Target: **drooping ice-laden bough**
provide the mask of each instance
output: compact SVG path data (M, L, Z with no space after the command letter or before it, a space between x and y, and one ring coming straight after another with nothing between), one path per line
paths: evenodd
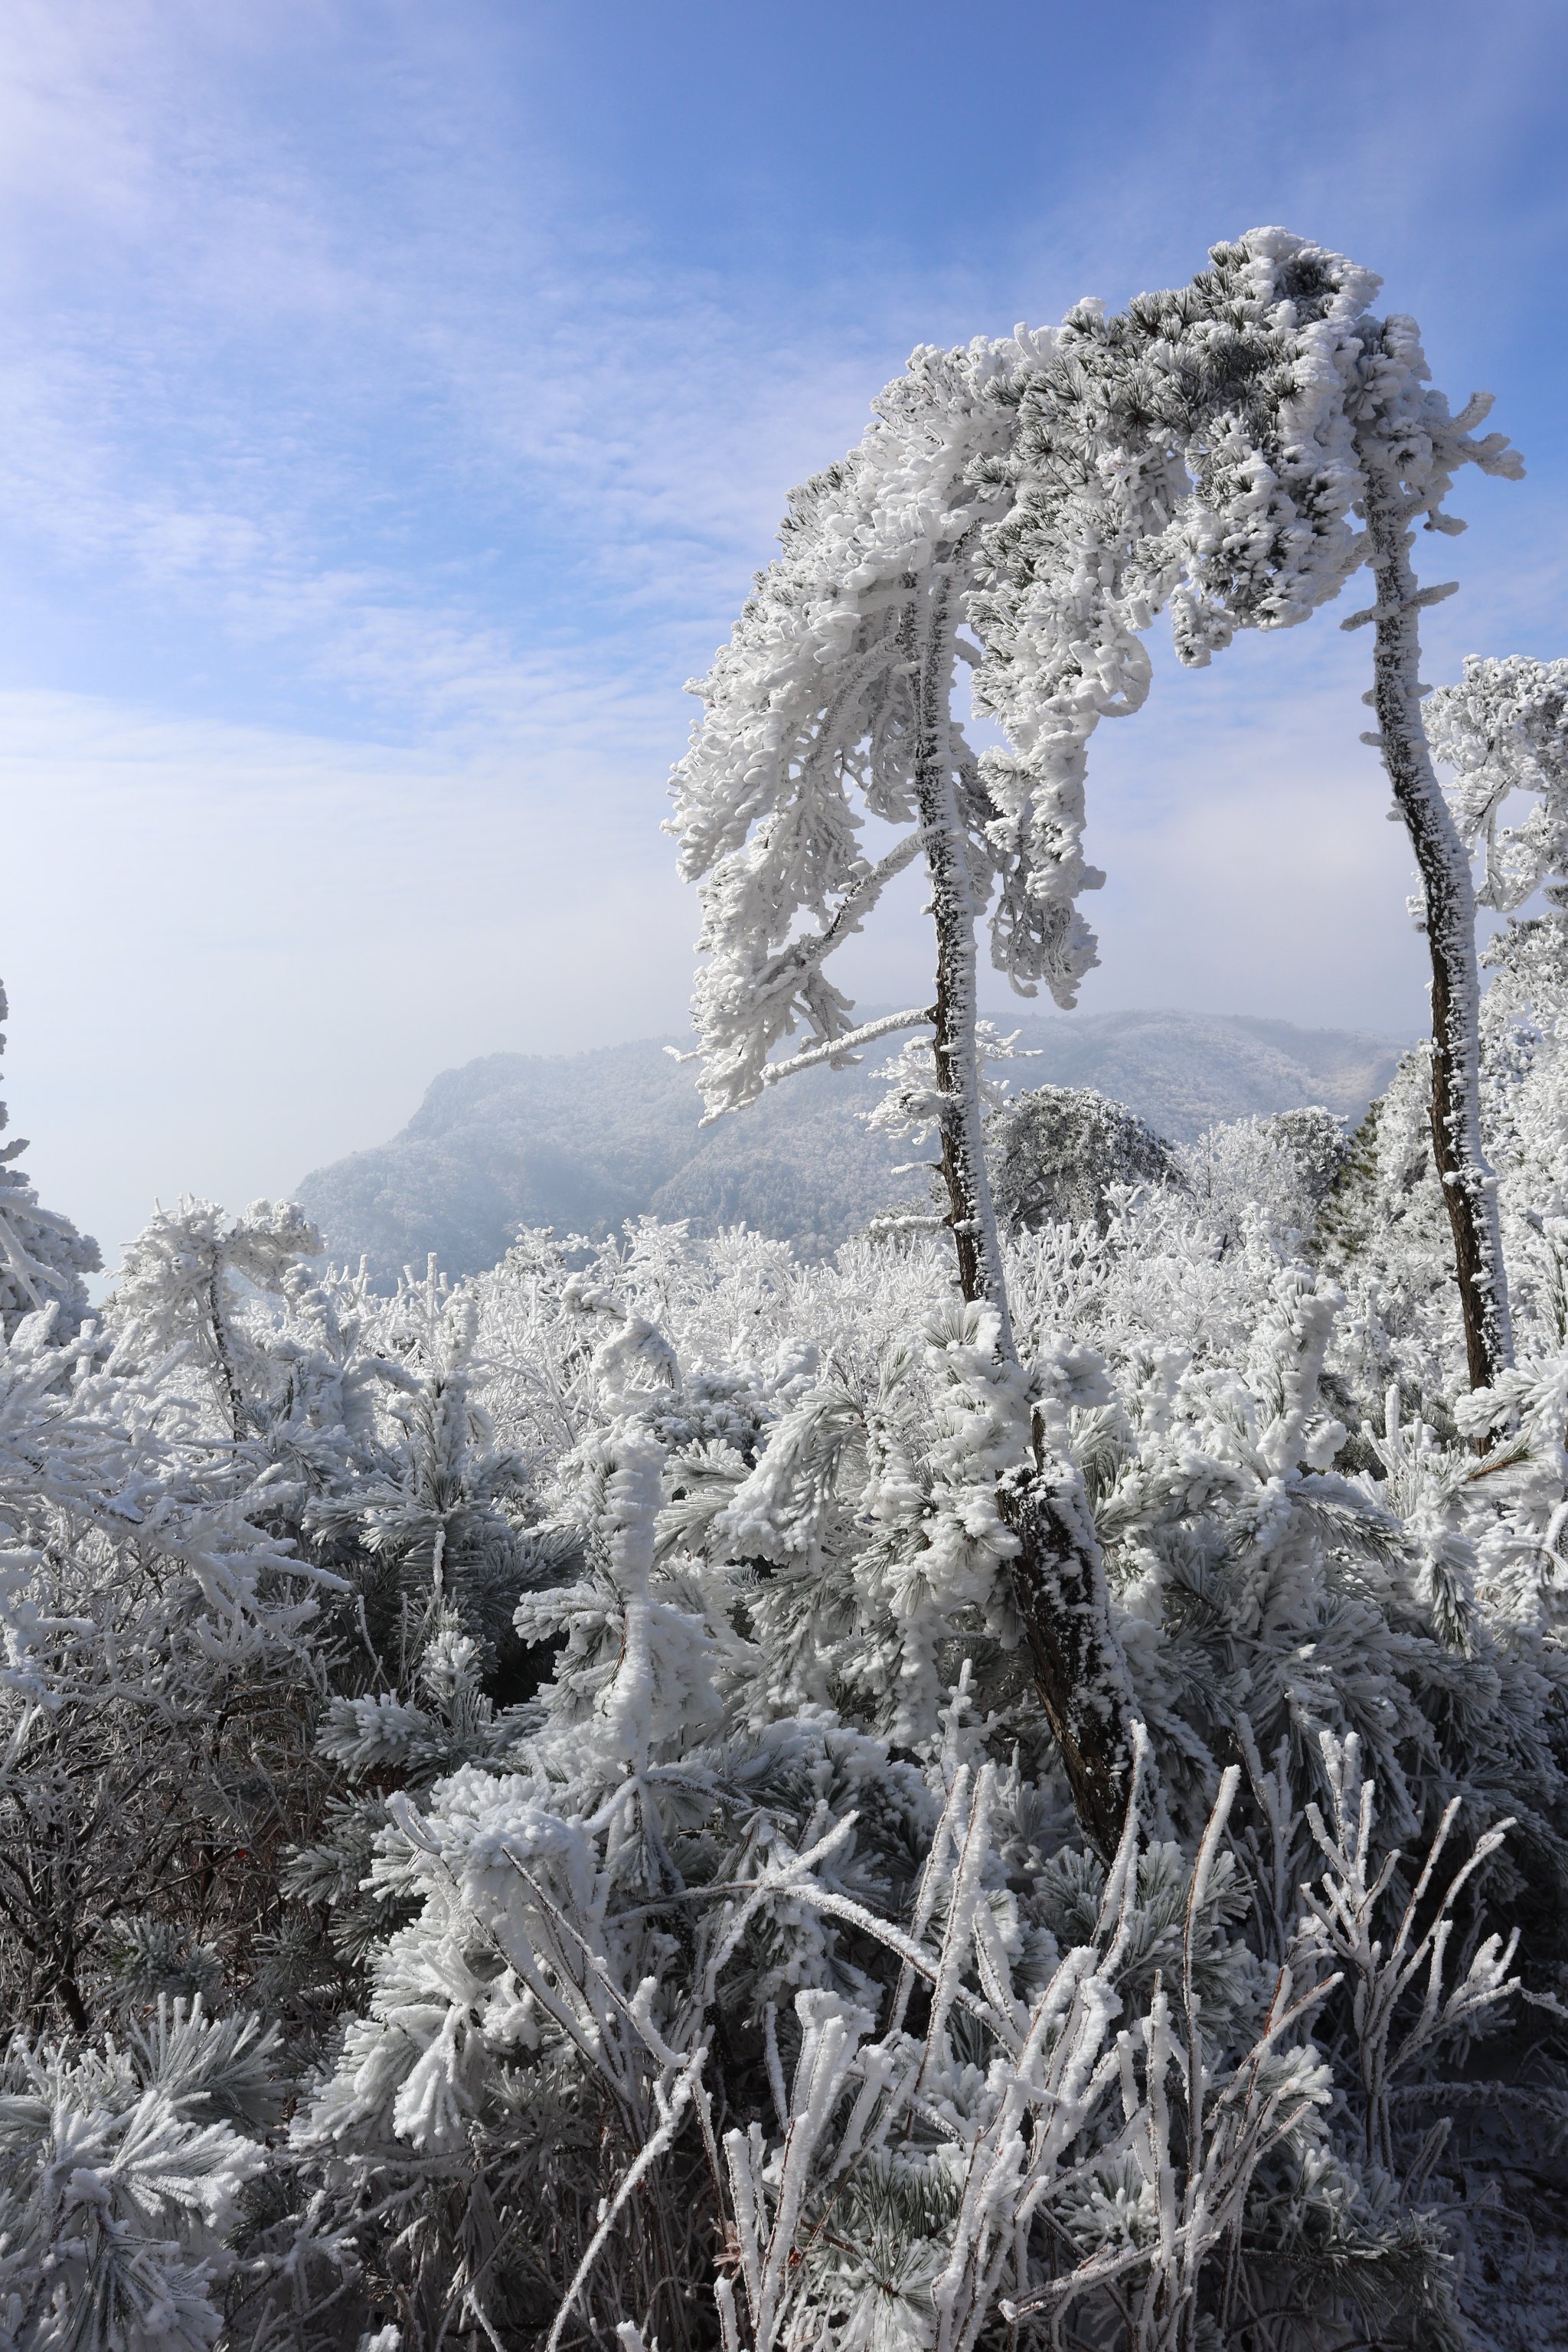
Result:
M973 755L951 707L956 665L977 651L966 629L987 564L984 531L1011 508L1008 461L1022 387L1048 358L1055 336L1019 334L1010 341L917 353L906 376L885 392L859 448L795 496L780 558L761 579L702 692L707 716L676 782L683 869L702 882L707 965L697 986L704 1088L711 1112L738 1108L782 1076L903 1027L931 1028L925 1108L937 1130L963 1297L990 1307L1001 1359L1016 1360L986 1166L976 1033L976 929L1002 866L1004 903L1020 913L1032 858L1046 855L1058 879L1037 920L1012 923L1014 969L1065 985L1089 951L1071 897L1091 876L1068 833L1044 816L1004 857L985 762ZM1043 1702L1059 1736L1085 1822L1104 1848L1114 1844L1126 1795L1125 1687L1110 1634L1100 1563L1069 1464L1038 1462L1026 1413L994 1468ZM824 967L832 951L861 926L889 882L919 856L926 869L938 947L933 1005L858 1030ZM867 819L903 832L875 861L860 846ZM782 1064L768 1057L803 1022L813 1043Z

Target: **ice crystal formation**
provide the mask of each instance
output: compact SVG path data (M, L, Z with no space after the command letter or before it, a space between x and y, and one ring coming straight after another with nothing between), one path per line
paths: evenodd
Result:
M1558 2341L1563 2240L1549 2155L1568 2125L1568 1154L1562 664L1475 662L1422 713L1406 541L1463 457L1500 462L1428 391L1409 322L1372 318L1364 272L1272 230L1220 248L1190 289L912 363L852 457L809 485L712 677L678 794L682 858L704 891L703 1086L721 1112L894 1038L878 1119L940 1187L832 1248L644 1214L595 1238L526 1227L499 1263L460 1279L333 1268L302 1208L186 1200L156 1213L95 1310L81 1288L91 1248L11 1175L0 1189L0 1968L11 2031L0 2063L0 2345L22 2352L579 2352L1340 2351ZM1358 1125L1300 1101L1166 1138L1083 1087L1041 1087L976 1012L979 935L1012 977L1068 995L1093 950L1078 912L1086 746L1146 688L1143 632L1166 607L1185 660L1306 616L1371 562L1378 737L1423 862L1421 906L1448 1007ZM894 872L925 862L936 933L932 1003L858 1024L824 967ZM960 650L1006 743L973 755L947 699ZM1477 992L1471 857L1503 925Z

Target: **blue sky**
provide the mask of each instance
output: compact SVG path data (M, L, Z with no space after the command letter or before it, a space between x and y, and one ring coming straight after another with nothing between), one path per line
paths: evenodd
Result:
M0 784L6 804L2 972L13 997L6 1092L46 1195L114 1244L184 1188L238 1202L400 1125L437 1068L489 1050L573 1048L679 1024L696 919L657 826L693 708L685 698L771 543L786 488L858 437L870 396L920 340L952 341L1187 277L1216 236L1281 220L1379 268L1388 306L1420 317L1436 379L1458 399L1486 384L1531 467L1524 485L1464 479L1454 503L1473 529L1435 559L1465 590L1431 616L1426 675L1449 676L1463 651L1568 650L1563 285L1568 261L1568 12L1561 5L640 5L386 0L12 0L0 26L0 253L9 327L0 362ZM1083 1007L1170 1003L1405 1032L1423 1019L1423 955L1402 914L1410 859L1361 730L1365 644L1322 617L1286 639L1244 642L1200 677L1162 675L1143 714L1097 739L1089 788L1103 959ZM912 890L857 951L862 992L883 1002L918 987L927 957Z

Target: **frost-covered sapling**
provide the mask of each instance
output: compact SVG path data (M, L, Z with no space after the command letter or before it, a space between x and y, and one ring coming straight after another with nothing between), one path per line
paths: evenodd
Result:
M1178 659L1202 667L1242 628L1279 629L1303 621L1365 563L1376 580L1377 603L1342 625L1375 623L1374 737L1417 858L1433 970L1432 1139L1452 1228L1472 1386L1486 1387L1509 1360L1511 1344L1495 1192L1479 1137L1477 971L1469 863L1435 777L1420 711L1418 614L1451 587L1418 589L1408 559L1413 525L1447 533L1464 528L1442 505L1460 466L1515 476L1521 465L1500 436L1470 436L1490 404L1479 394L1458 416L1433 389L1414 321L1369 310L1380 281L1369 271L1284 229L1264 227L1212 250L1211 266L1185 288L1140 297L1113 317L1089 302L1068 314L1050 354L1023 384L1011 462L1018 492L1012 510L986 534L995 574L971 604L970 617L985 652L975 679L976 706L1002 722L1019 758L1018 799L1081 809L1084 751L1097 719L1139 707L1151 675L1140 633L1169 604Z
M1457 583L1418 589L1409 554L1415 524L1449 533L1464 526L1442 509L1455 469L1468 459L1487 471L1517 478L1522 467L1500 434L1474 442L1468 430L1489 413L1490 395L1476 395L1457 418L1439 394L1419 389L1427 372L1413 321L1391 317L1373 346L1355 414L1376 604L1341 625L1375 623L1373 706L1378 719L1377 744L1416 856L1432 968L1432 1133L1436 1162L1451 1225L1472 1388L1490 1387L1512 1359L1512 1341L1495 1185L1481 1141L1479 1096L1479 991L1475 935L1475 896L1467 847L1436 780L1421 710L1419 609L1451 593Z
M126 1250L112 1303L121 1318L139 1321L152 1348L184 1347L209 1383L218 1410L237 1444L251 1433L253 1414L248 1396L259 1349L242 1315L244 1286L278 1296L286 1274L322 1247L320 1234L294 1204L258 1201L231 1221L216 1203L186 1197L174 1212L158 1209L147 1228Z
M27 1147L25 1137L0 1145L0 1333L9 1339L25 1315L53 1307L55 1338L67 1341L79 1327L89 1301L82 1276L102 1268L97 1242L79 1234L68 1219L41 1206L24 1171L15 1164ZM0 984L0 1022L7 1016L5 991ZM8 1124L7 1108L0 1102L0 1131Z
M1478 903L1500 913L1512 914L1542 887L1559 907L1568 893L1568 659L1545 662L1523 656L1493 659L1467 656L1459 683L1436 689L1426 701L1426 719L1432 751L1456 772L1446 795L1461 841L1468 851L1480 850L1484 865ZM1520 822L1502 823L1516 793L1531 796Z
M1001 877L997 936L1008 939L1011 970L1064 983L1083 966L1086 935L1070 908L1071 890L1094 878L1078 854L1071 812L1022 824L996 797L986 760L971 751L952 706L957 664L980 658L967 627L987 563L984 532L1011 504L1007 461L1021 388L1054 340L1020 334L947 352L924 348L875 404L875 420L854 452L795 493L783 530L784 554L764 572L702 687L706 716L675 779L675 819L684 872L701 885L706 966L694 1004L710 1114L740 1108L773 1082L902 1027L930 1030L929 1061L900 1108L937 1131L963 1297L988 1308L1002 1364L1017 1368L986 1166L976 1020L976 926ZM1110 1637L1101 1569L1069 1460L1039 1463L1026 1409L999 1469L1021 1612L1041 1692L1089 1832L1109 1851L1120 1832L1125 1790L1124 1690ZM861 924L889 882L917 857L924 861L937 945L934 1003L855 1030L849 1003L825 975L826 961ZM876 861L861 846L868 822L899 835ZM802 1024L814 1044L780 1063L768 1056ZM1029 893L1042 859L1055 878Z

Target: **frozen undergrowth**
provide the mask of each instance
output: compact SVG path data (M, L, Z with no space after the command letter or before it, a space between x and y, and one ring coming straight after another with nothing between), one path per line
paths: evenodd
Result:
M63 2345L90 2309L106 2342L284 2345L580 2342L627 2322L661 2343L956 2345L1060 2324L1064 2344L1458 2342L1458 2282L1499 2343L1521 2277L1550 2277L1552 2172L1531 2162L1562 2121L1554 2013L1509 1990L1561 2000L1560 1336L1531 1328L1507 1447L1482 1460L1453 1431L1458 1334L1436 1308L1417 1340L1377 1322L1386 1269L1370 1247L1331 1286L1300 1260L1300 1192L1247 1181L1279 1139L1247 1122L1205 1157L1229 1181L1114 1192L1108 1222L1019 1234L1006 1250L1022 1370L1005 1376L935 1242L857 1243L819 1264L749 1234L702 1243L650 1223L593 1250L527 1235L492 1276L380 1297L279 1247L287 1219L182 1211L153 1234L106 1328L62 1349L34 1318L5 1358L6 1765L0 1824L9 1999L26 2019L3 2108L11 2341ZM1082 1465L1146 1742L1132 1840L1108 1870L1084 1848L1018 1662L989 1455L1032 1405ZM237 2054L172 2081L160 2013L187 2037L216 2020Z

